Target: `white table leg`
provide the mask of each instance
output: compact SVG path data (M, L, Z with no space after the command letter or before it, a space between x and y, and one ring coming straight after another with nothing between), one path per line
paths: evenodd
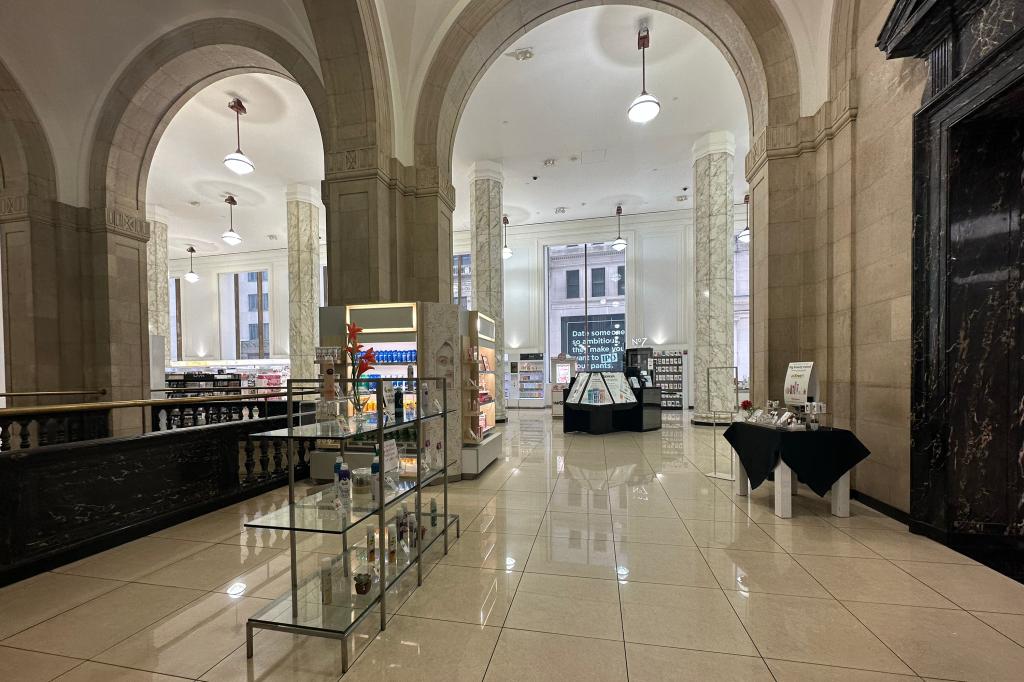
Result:
M780 459L774 470L774 514L780 518L792 518L792 497L793 479L791 469Z
M790 470L791 474L791 481L792 495L796 496L798 493L798 479L794 470Z
M738 455L734 451L733 455L736 474L734 485L734 494L738 496L747 496L749 491L749 478Z
M831 514L839 517L850 517L850 473L846 472L831 488Z

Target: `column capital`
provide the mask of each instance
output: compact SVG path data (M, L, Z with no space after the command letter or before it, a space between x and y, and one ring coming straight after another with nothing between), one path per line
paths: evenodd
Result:
M471 167L468 176L471 182L480 179L486 179L493 180L500 183L504 183L502 167L501 163L494 161L485 160L475 162Z
M322 205L321 194L319 188L310 185L298 183L289 183L286 187L285 197L287 201L302 201L318 205Z
M692 149L692 157L694 161L706 155L718 153L727 153L731 155L735 155L735 138L732 132L728 131L712 131L698 138L694 143Z

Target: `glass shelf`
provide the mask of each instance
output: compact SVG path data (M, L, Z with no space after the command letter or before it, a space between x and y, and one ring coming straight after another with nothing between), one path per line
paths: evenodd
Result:
M369 562L365 545L356 545L332 563L331 576L332 582L330 603L324 604L321 576L319 570L299 581L298 586L272 602L249 620L256 626L280 627L311 630L335 634L346 634L381 600L380 554ZM443 536L445 529L458 523L458 515L448 515L446 524L440 515L436 526L430 526L429 514L420 514L427 532L420 549L402 543L396 551L396 558L386 562L385 590L390 589L405 572L416 563L418 550L425 553L434 542ZM368 594L360 595L355 591L354 578L356 573L368 573L373 577ZM348 561L347 575L344 567Z
M331 534L342 534L371 517L378 514L380 505L374 502L369 492L354 494L348 511L336 510L334 506L335 494L332 485L306 496L244 524L246 527ZM399 502L416 491L416 479L403 477L394 485L385 484L385 507ZM444 474L444 468L425 468L421 475L421 485L425 485Z
M359 436L377 434L380 430L377 425L377 413L371 413L362 422L350 417L294 426L251 435L252 438L345 440ZM385 434L427 421L441 417L445 414L452 414L456 411L450 408L446 413L442 410L432 411L426 415L401 421L386 422L382 430Z

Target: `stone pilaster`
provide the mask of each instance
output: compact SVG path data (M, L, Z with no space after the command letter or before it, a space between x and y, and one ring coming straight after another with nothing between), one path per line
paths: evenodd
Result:
M286 191L287 214L288 268L289 316L289 353L292 378L310 379L318 376L315 366L315 348L319 341L319 205L317 193L314 188L305 185L291 184Z
M733 279L734 275L733 220L734 138L729 131L715 131L697 140L693 147L694 171L695 290L694 423L709 423L729 420L731 416L715 412L730 412L735 409L736 396L732 369L734 362Z
M159 207L151 206L149 210L150 239L146 244L147 260L149 335L162 336L164 344L164 367L170 364L169 314L169 283L167 245L168 225L166 215Z
M472 265L472 302L474 309L495 320L496 332L495 340L496 352L496 392L495 398L496 419L503 422L506 418L506 409L503 387L505 369L504 356L503 309L504 299L502 250L503 176L500 164L489 161L477 161L470 171L470 221Z

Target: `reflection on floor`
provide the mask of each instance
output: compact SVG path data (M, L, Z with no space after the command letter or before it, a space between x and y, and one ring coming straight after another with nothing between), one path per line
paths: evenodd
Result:
M476 481L453 484L449 502L462 516L463 535L446 556L434 551L422 588L400 585L389 601L390 623L384 634L370 629L354 642L356 661L345 680L666 680L1019 680L1024 666L1024 586L931 541L910 534L900 524L854 502L850 519L831 518L827 501L801 489L790 520L772 515L770 483L746 499L732 496L729 482L705 477L712 468L712 432L685 424L685 414L666 415L666 428L649 434L563 435L547 411L513 412L505 438L506 456ZM0 680L338 680L341 645L329 640L258 631L255 658L247 662L243 645L245 619L287 588L288 578L287 536L269 531L245 531L242 521L280 505L287 493L277 491L0 590ZM315 572L321 554L340 551L330 538L302 537L300 571Z

